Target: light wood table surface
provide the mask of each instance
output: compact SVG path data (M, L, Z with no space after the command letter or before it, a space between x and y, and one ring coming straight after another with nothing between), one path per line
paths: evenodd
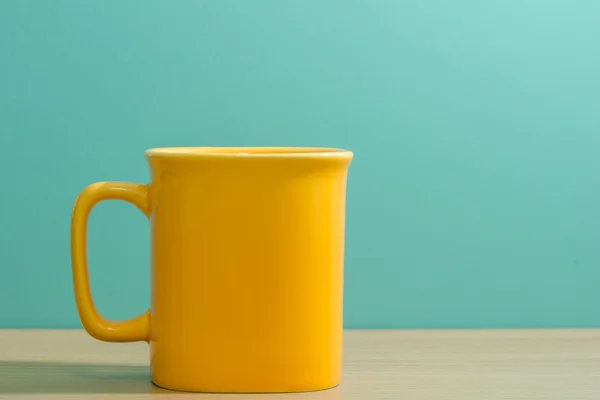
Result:
M567 400L600 399L600 330L561 330L517 331L513 330L477 331L345 331L344 379L339 387L325 391L299 394L247 395L192 394L167 391L154 386L149 382L148 347L146 343L114 344L98 342L81 331L0 330L0 399L143 399L166 400L180 399L225 400L347 400L362 399L435 400L554 399Z

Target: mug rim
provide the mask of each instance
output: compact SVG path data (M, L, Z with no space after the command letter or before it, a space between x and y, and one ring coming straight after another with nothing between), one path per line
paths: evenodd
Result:
M233 147L201 146L197 147L193 146L169 147L152 148L145 151L146 157L193 158L215 157L252 158L314 158L318 157L347 158L353 158L353 153L348 150L338 148L320 147L296 147L292 146L284 147L271 146L257 147Z

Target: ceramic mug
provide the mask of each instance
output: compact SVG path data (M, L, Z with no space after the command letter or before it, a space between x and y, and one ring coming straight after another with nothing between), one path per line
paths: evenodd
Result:
M146 341L150 344L151 377L157 386L175 390L209 392L297 392L330 388L339 385L342 368L342 312L345 206L347 173L353 154L346 150L323 148L153 148L145 153L151 172L150 185L116 182L95 183L84 189L75 201L71 229L71 249L74 286L78 311L82 324L90 335L100 340L114 342ZM95 203L111 199L125 200L139 208L150 220L151 242L151 304L149 310L131 320L120 322L107 320L97 312L90 293L86 259L86 228L88 216Z

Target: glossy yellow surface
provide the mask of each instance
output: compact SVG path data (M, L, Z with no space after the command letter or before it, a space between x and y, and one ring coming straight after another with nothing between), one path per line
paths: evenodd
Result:
M86 188L76 200L72 220L72 255L74 284L79 315L86 330L94 337L108 341L149 341L152 379L158 386L185 391L223 392L289 392L327 389L340 383L342 363L342 307L346 176L353 153L344 150L295 148L166 148L146 151L146 157L151 169L152 180L149 186L126 183L97 183ZM108 199L121 199L134 204L151 219L152 295L150 310L131 320L123 322L107 321L96 312L89 290L85 250L87 216L95 203Z

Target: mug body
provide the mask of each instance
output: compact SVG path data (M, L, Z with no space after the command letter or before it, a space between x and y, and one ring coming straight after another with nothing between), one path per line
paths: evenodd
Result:
M325 389L340 384L342 364L342 309L346 176L353 153L335 149L288 148L166 148L149 150L146 154L152 177L148 192L151 239L152 279L150 321L151 374L153 382L161 387L186 391L217 392L292 392Z

